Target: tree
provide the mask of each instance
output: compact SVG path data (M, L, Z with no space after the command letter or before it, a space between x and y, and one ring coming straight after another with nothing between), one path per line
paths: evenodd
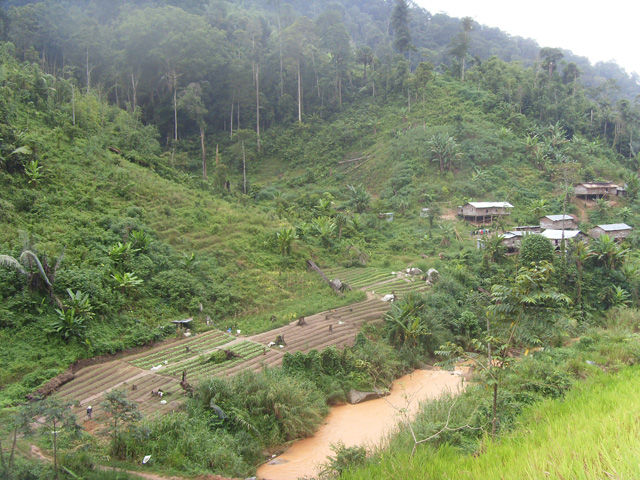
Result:
M436 133L427 140L427 145L429 148L433 159L439 161L440 172L444 172L447 165L449 171L452 171L453 165L453 161L460 158L462 155L459 151L459 146L453 136L450 136L444 133Z
M367 85L367 65L372 65L374 57L373 56L373 51L370 47L365 45L358 48L356 52L356 62L363 64L363 85Z
M296 71L297 81L298 115L298 123L302 123L303 88L302 81L301 63L304 53L309 47L315 43L315 39L313 35L315 29L313 23L306 17L300 17L293 24L282 32L282 37L285 44L285 50L291 57L294 63Z
M108 432L112 441L112 454L117 455L122 453L119 449L119 441L122 429L126 426L131 424L141 419L142 415L138 412L136 403L127 399L126 394L123 390L113 389L105 395L105 400L100 404L104 410L110 417L108 424Z
M430 334L426 329L421 320L420 314L424 310L425 304L418 294L412 292L400 301L393 303L391 308L384 318L386 336L391 344L401 348L404 344L417 347L420 337Z
M466 59L469 51L470 39L470 35L473 25L473 18L469 17L465 17L461 19L462 26L462 30L452 42L449 48L450 53L457 57L460 63L460 77L462 82L465 82Z
M393 46L396 51L403 54L410 49L411 41L411 36L409 28L409 9L406 0L396 0L395 3L391 18L391 25L395 35Z
M602 262L604 267L613 270L616 268L616 263L618 260L622 260L628 251L628 249L621 248L617 242L607 234L603 234L593 242L593 253L598 261Z
M294 228L281 228L276 234L276 238L278 246L279 251L282 256L288 256L291 251L292 242L297 238L296 229Z
M200 134L200 138L202 157L202 165L203 179L207 181L207 168L205 142L205 133L206 127L205 116L208 112L202 100L202 86L198 83L191 83L180 95L178 102L178 108L186 111L190 119L195 122L198 126Z
M539 54L541 58L541 66L547 70L548 74L549 80L551 80L553 74L557 67L557 62L559 62L564 56L559 48L545 47L541 49Z
M524 236L521 243L520 252L520 257L523 264L528 265L534 262L553 262L553 256L554 248L550 240L539 234L530 234Z
M55 478L59 479L58 464L58 435L62 429L67 429L70 433L75 434L80 430L80 426L77 424L75 415L71 413L71 407L77 405L77 402L65 402L55 397L49 397L32 404L28 409L28 414L40 427L40 431L53 434L54 466Z
M46 255L42 256L42 261L33 250L24 249L18 260L9 255L0 255L0 266L11 268L26 276L29 289L33 291L44 290L47 294L52 302L55 302L55 297L53 293L53 287L57 270L64 256L64 249L53 269L49 265Z
M356 185L358 186L350 185L347 186L351 197L349 202L355 209L357 213L361 213L365 212L369 205L371 195L362 184Z

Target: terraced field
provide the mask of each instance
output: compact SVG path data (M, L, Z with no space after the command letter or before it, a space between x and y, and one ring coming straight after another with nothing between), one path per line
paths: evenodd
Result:
M182 373L186 373L188 382L193 384L213 376L230 376L247 369L257 371L266 366L280 365L284 352L308 351L334 345L340 347L353 345L356 334L365 322L380 322L391 304L379 300L377 296L392 293L400 295L412 290L421 290L427 288L425 282L413 277L379 268L336 268L324 270L330 279L338 278L352 287L371 292L369 300L345 307L323 312L307 317L303 326L297 326L297 320L288 325L250 337L238 337L216 330L209 331L176 341L170 341L144 352L117 360L87 367L77 372L73 380L60 388L59 393L62 397L79 401L81 405L74 412L91 427L104 420L105 415L100 406L104 394L115 388L125 388L128 392L128 398L138 403L140 411L147 415L162 414L179 408L184 398L184 393L179 383ZM209 361L212 353L220 349L235 353L229 359L219 363ZM284 337L286 345L268 347L269 343L274 341L278 335ZM93 407L94 416L92 422L86 418L85 409L89 404ZM150 393L162 389L162 398Z
M325 270L325 274L332 280L337 278L348 285L353 289L365 290L381 296L392 293L400 296L411 291L423 291L428 288L427 284L417 276L411 276L407 275L403 272L392 272L388 269L373 267L360 268L362 267L348 268L340 267Z

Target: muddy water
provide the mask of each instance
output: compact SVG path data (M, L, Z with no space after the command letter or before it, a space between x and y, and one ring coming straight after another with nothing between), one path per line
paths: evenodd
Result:
M301 477L315 475L320 464L326 462L326 457L333 454L329 445L341 441L347 446L365 445L370 446L378 444L388 432L392 431L399 421L408 415L412 417L417 411L420 401L436 397L446 391L458 391L462 377L438 370L418 370L413 373L400 378L394 383L389 396L355 405L344 405L333 407L325 422L313 437L296 442L289 447L283 454L258 469L258 478L266 480L295 480Z

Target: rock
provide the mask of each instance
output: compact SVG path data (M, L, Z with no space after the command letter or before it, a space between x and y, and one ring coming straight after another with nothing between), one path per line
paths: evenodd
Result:
M341 290L343 286L343 284L340 279L335 279L330 282L333 283L337 289Z
M389 395L389 392L380 390L376 390L368 392L363 392L351 389L347 397L347 402L351 404L356 404L361 403L365 401L376 399L381 397Z
M431 283L432 284L438 281L440 277L440 276L439 272L435 269L432 268L427 271L427 282Z
M421 269L413 267L407 269L406 272L409 275L415 276L420 275L424 273Z
M381 298L381 300L387 302L387 301L391 301L391 302L395 300L395 295L391 294L387 294Z

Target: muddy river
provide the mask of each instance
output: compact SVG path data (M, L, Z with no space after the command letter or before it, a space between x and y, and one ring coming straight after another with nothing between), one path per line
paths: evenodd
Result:
M407 416L413 417L417 411L420 401L436 397L446 391L457 391L461 383L461 376L438 370L417 370L410 374L400 378L394 382L389 396L355 405L344 405L333 407L325 421L314 436L294 443L284 453L258 469L258 478L265 480L296 480L300 477L315 475L320 465L325 462L327 456L333 455L329 445L341 441L347 446L365 445L370 446L379 444L386 434L393 430L399 421Z

